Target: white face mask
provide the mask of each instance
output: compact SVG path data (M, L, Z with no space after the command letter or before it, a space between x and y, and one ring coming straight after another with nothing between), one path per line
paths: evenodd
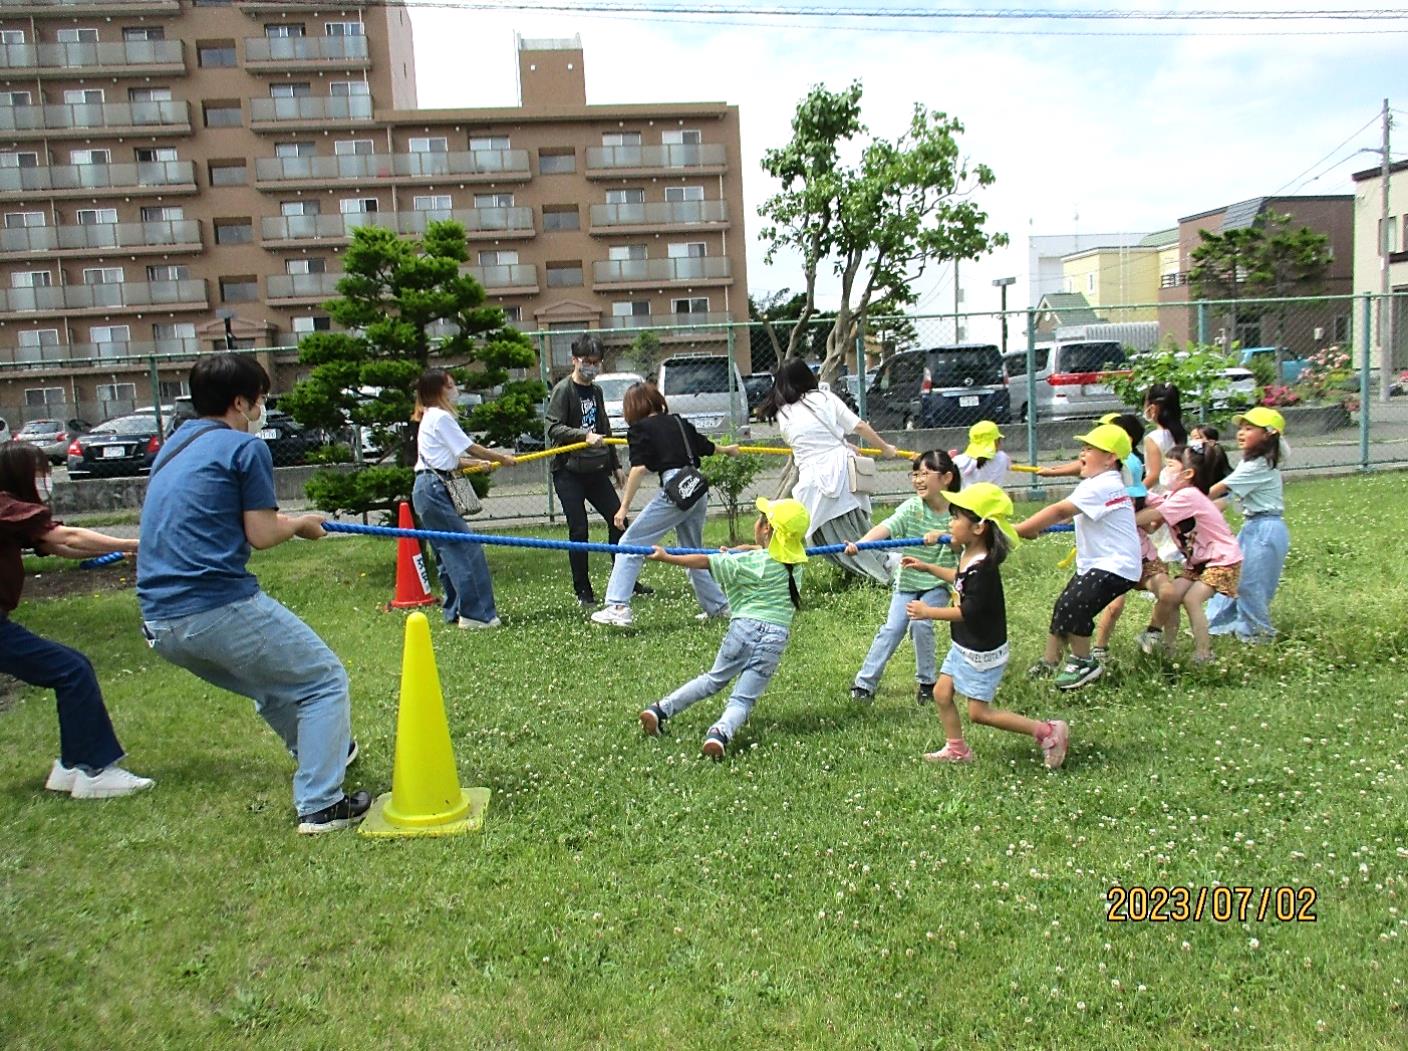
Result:
M43 502L48 502L52 495L53 485L51 475L36 476L35 483L39 497Z
M247 413L241 413L247 424L247 433L256 434L265 426L267 413L264 403L260 400L258 414L251 418Z
M1164 466L1161 470L1159 478L1160 485L1167 489L1172 488L1177 484L1181 477L1182 473L1182 469L1181 465L1175 464L1169 464Z

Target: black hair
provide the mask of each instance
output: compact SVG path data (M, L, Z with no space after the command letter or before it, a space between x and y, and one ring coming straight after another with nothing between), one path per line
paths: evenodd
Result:
M818 381L807 362L799 357L791 357L780 364L775 371L773 387L758 407L757 416L765 422L773 422L782 407L798 402L807 392L818 389Z
M1206 494L1212 486L1231 474L1231 468L1225 453L1217 443L1207 442L1196 442L1191 444L1174 446L1168 453L1168 460L1180 462L1184 467L1194 470L1194 485Z
M949 473L952 477L945 490L949 492L958 492L961 486L961 474L948 451L940 449L932 449L918 455L913 459L910 472L914 473L923 468L928 469L940 474Z
M6 492L19 501L35 504L42 503L37 491L36 476L40 473L48 473L48 466L45 456L39 448L26 442L10 442L0 446L0 491Z
M801 609L801 598L795 575L795 566L790 563L784 563L788 575L789 597L794 609ZM757 520L767 526L771 535L773 527L764 514L760 513Z
M1263 428L1259 428L1263 433L1264 437L1252 444L1244 452L1244 459L1248 460L1258 457L1264 458L1268 466L1274 469L1279 469L1282 452L1281 439L1279 433L1274 433ZM1247 424L1253 427L1257 425Z
M243 397L252 404L262 395L267 395L271 388L271 380L263 366L252 356L229 353L217 353L200 359L191 369L189 380L192 403L197 414L204 417L223 416L231 407L237 397Z
M1132 413L1119 414L1112 422L1115 425L1121 427L1130 437L1132 451L1142 463L1144 458L1143 453L1143 441L1146 430L1144 420L1139 416Z
M1220 433L1218 428L1210 424L1197 424L1194 429L1200 431L1205 441L1216 443L1220 440Z
M953 505L953 513L961 515L975 526L986 526L983 536L988 559L994 567L1000 566L1008 555L1010 547L1009 539L993 521L982 519L971 509Z
M1154 383L1146 393L1144 400L1145 406L1154 405L1156 410L1155 418L1159 426L1169 431L1174 440L1175 445L1184 445L1187 440L1187 431L1182 419L1180 396L1177 386L1171 383Z
M600 338L589 334L583 334L573 341L571 345L572 357L585 359L589 358L600 360L604 358L604 347Z

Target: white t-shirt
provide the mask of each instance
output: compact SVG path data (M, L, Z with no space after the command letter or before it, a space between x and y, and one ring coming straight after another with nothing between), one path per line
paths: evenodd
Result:
M1001 487L1007 485L1011 459L1005 451L999 450L979 468L975 458L970 457L965 453L959 453L952 458L960 474L963 488L975 483L984 482L995 484Z
M416 470L432 469L444 471L454 471L459 465L459 457L473 444L471 439L462 429L456 416L438 407L429 407L425 412L420 422L417 439L417 455Z
M1137 583L1141 574L1141 549L1132 500L1128 495L1119 471L1111 470L1081 481L1068 499L1080 512L1074 517L1078 575L1097 568Z

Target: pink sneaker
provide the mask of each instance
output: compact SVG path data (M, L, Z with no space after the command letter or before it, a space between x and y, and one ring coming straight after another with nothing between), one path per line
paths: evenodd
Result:
M1050 769L1057 769L1062 765L1067 754L1069 738L1069 730L1068 725L1065 721L1055 720L1050 723L1052 728L1051 732L1044 740L1040 742L1044 757L1046 767Z
M971 749L965 747L960 751L947 742L942 749L936 752L924 753L923 758L926 762L939 763L965 763L973 761L974 755Z

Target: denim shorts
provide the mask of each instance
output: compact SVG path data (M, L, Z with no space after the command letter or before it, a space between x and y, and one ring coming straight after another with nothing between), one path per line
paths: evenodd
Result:
M940 669L940 675L950 676L953 680L956 693L974 700L992 702L1006 670L1006 661L981 669L973 666L957 645L951 645Z

